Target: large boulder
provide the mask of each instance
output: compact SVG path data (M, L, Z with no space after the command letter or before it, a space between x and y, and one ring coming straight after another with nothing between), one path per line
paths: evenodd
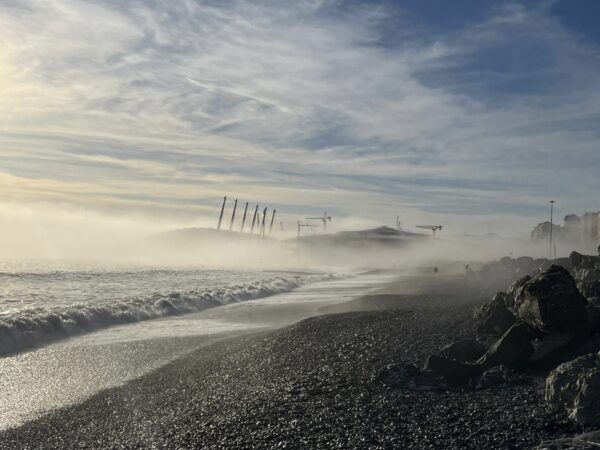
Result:
M449 384L457 386L467 384L474 377L480 376L483 371L482 366L464 363L446 358L436 355L431 355L427 360L424 366L424 371L429 371L442 376L446 379Z
M580 269L576 271L575 276L577 282L577 286L582 295L587 298L600 297L600 269L596 268L597 269Z
M440 356L450 359L462 362L468 362L475 361L481 357L486 352L486 348L483 344L471 339L462 339L449 344L440 351Z
M569 256L569 258L570 262L573 268L576 268L581 267L583 260L583 256L581 253L574 251L573 250Z
M579 328L587 322L586 305L586 300L577 289L574 279L567 270L560 266L552 265L549 269L528 281L519 291L515 304L518 317L539 331L545 333L556 331L562 331Z
M527 365L534 350L532 342L536 337L534 330L526 323L520 322L515 324L499 339L489 348L485 355L483 355L476 363L487 369L495 366L504 365L512 369L520 369Z
M507 305L511 308L515 307L514 306L515 300L523 286L531 280L531 276L527 275L520 278L510 285L507 292L511 299L507 301Z
M556 439L542 442L535 450L597 450L600 446L600 430L590 432L578 435L572 437Z
M591 353L560 365L550 373L546 380L545 398L548 405L555 410L565 413L570 418L585 425L600 425L600 355L596 353Z
M519 373L502 365L500 366L493 367L487 370L478 378L473 378L469 384L475 389L486 389L491 387L521 383L526 379Z
M569 259L573 269L592 269L600 267L600 257L591 255L584 255L574 251L570 253Z
M573 332L564 332L562 333L555 333L548 335L544 335L542 340L537 340L532 343L535 350L531 357L529 366L535 370L541 370L550 371L562 364L584 355L600 351L600 335L596 335L583 339L580 334Z
M500 336L510 328L515 323L516 319L514 315L508 307L509 302L512 302L512 298L506 293L498 292L491 301L478 307L474 313L476 324L477 333L486 336Z
M594 334L600 332L600 296L588 298L588 301L586 305L587 317L591 330Z
M565 331L563 332L557 332L542 336L542 338L534 340L532 343L534 351L530 358L530 364L536 368L550 370L555 368L560 364L570 360L582 353L575 354L582 341L582 337L579 332L571 331Z

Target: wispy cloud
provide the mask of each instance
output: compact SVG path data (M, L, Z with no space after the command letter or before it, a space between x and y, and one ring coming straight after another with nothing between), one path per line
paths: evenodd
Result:
M22 178L54 180L66 199L77 195L69 186L85 181L107 200L119 203L127 196L133 208L151 203L159 215L166 202L190 209L189 220L197 214L194 204L216 209L221 193L243 196L252 201L270 202L290 217L308 208L334 210L342 216L362 217L377 222L402 212L410 219L430 218L470 228L489 226L506 229L539 219L549 196L557 199L568 212L596 208L600 108L600 53L593 43L585 42L554 15L551 2L496 4L462 25L437 29L397 2L300 1L289 4L274 1L136 2L61 0L24 0L0 5L0 84L0 131L2 135L0 171Z

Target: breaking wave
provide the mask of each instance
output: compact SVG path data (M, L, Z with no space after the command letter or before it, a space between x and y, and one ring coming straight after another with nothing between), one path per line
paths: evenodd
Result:
M246 284L200 291L174 292L167 294L156 294L143 298L133 298L112 303L88 304L78 304L49 308L29 308L14 312L0 314L0 355L4 356L50 343L59 339L95 331L112 326L154 319L162 317L197 312L209 308L242 301L257 299L289 291L310 283L335 279L336 275L326 274L312 274L287 277L275 277Z

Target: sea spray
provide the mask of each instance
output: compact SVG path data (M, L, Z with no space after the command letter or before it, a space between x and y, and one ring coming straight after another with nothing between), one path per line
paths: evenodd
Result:
M92 304L77 303L68 306L44 307L34 307L0 314L0 355L4 356L50 343L59 339L95 331L114 325L131 323L168 316L197 312L212 307L243 301L262 298L290 291L304 285L320 281L331 280L340 277L330 274L307 274L284 277L279 276L244 284L198 291L174 292L167 294L156 294L146 297Z

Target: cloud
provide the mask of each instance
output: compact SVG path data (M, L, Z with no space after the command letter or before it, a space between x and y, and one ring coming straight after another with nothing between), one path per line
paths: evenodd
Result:
M543 219L546 199L553 197L569 212L596 208L597 179L600 105L599 50L563 26L549 4L495 3L465 21L429 17L421 10L390 2L303 1L286 4L274 1L162 2L51 0L40 2L25 0L0 5L0 39L7 43L0 51L0 131L3 143L0 171L20 179L53 180L52 192L62 192L62 201L86 202L77 190L82 182L105 203L127 204L160 214L176 205L182 221L218 210L218 200L224 193L272 205L292 220L295 215L326 208L351 223L380 222L399 213L407 216L406 223L426 218L470 229L492 226L506 230ZM27 198L49 198L43 188L27 189ZM87 200L93 208L97 198Z

